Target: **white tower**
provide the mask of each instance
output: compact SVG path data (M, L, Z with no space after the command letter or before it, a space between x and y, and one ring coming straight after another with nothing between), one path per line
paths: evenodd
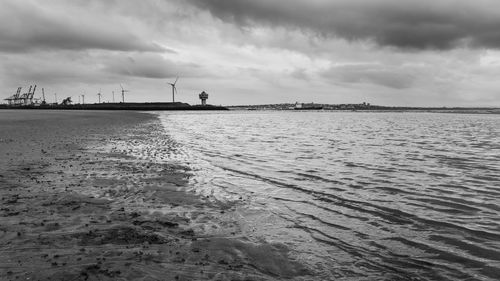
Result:
M203 92L199 94L199 97L201 101L202 106L206 106L206 100L208 99L208 95L204 90Z

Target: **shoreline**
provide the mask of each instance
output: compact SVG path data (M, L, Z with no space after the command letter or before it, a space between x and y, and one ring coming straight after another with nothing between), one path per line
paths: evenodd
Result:
M186 103L177 102L173 103L151 102L153 103L110 103L88 104L72 104L66 105L60 104L36 105L11 106L6 104L0 105L0 109L7 110L99 110L112 111L123 110L146 111L170 111L191 110L202 111L225 110L229 110L225 107L212 105L190 105Z
M468 114L500 114L500 108L461 108L439 109L430 108L414 109L403 108L385 109L360 109L356 110L346 109L315 109L311 110L305 109L300 110L288 109L282 109L256 108L245 108L228 106L229 111L276 111L280 112L284 111L291 112L343 112L372 113L407 113L405 112L414 113L445 113Z
M1 157L0 197L2 201L0 237L0 280L10 280L32 278L40 280L210 280L215 278L238 280L273 280L277 278L300 280L312 274L308 268L290 256L290 250L284 245L265 242L255 243L243 236L234 217L229 216L241 202L220 202L209 196L202 196L190 190L188 182L190 174L189 168L161 159L161 153L168 153L170 139L165 137L162 125L154 115L148 113L128 112L55 111L42 114L38 111L23 112L17 115L12 111L0 111L0 129L3 133L0 139Z

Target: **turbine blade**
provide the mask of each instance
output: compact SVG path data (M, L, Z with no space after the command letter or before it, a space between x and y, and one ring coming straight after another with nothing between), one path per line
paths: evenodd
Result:
M179 78L177 75L175 82L173 84L175 85L177 82Z

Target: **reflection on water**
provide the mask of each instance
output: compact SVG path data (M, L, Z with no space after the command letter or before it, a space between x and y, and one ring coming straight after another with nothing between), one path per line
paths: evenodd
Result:
M324 279L394 279L403 278L451 280L463 279L498 280L500 273L500 116L420 113L343 113L321 112L231 112L227 113L159 113L169 135L177 143L170 157L191 166L194 172L192 184L199 192L215 195L219 200L245 199L249 208L240 212L248 236L286 244L296 251L297 258L307 261Z

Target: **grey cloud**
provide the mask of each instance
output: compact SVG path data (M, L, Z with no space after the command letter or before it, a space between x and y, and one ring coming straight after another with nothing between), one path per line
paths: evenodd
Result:
M308 30L321 36L336 36L350 40L372 40L383 46L392 46L401 48L420 49L448 49L461 46L500 48L500 4L495 0L458 1L450 0L419 1L409 0L361 0L357 1L347 0L237 0L186 0L192 4L202 9L206 9L217 18L245 27L257 25L283 26Z
M30 2L6 1L0 11L0 51L7 52L25 52L38 49L49 50L74 50L97 49L125 51L149 51L153 52L168 51L164 48L152 42L145 41L124 26L120 26L120 22L106 21L102 22L104 18L95 16L90 12L77 7L53 9L49 8L52 2L39 2L47 7L39 6Z
M11 87L34 83L43 84L64 84L93 83L105 83L113 78L104 74L96 65L97 65L93 58L80 53L77 54L73 51L60 51L56 53L36 54L12 54L0 53L0 61L3 61L0 65L0 85L4 84Z
M113 56L105 60L105 64L104 71L110 73L128 76L150 78L171 78L179 75L191 77L200 75L203 71L200 66L195 64L177 63L168 60L157 54L150 53L152 54L132 54L121 56Z
M297 68L293 70L288 74L292 77L296 79L304 80L308 80L309 78L308 74L307 73L305 68Z
M368 65L353 65L335 66L322 73L322 76L328 79L350 84L365 83L374 84L395 89L401 89L410 88L415 80L415 76L409 71L405 69L378 65Z

